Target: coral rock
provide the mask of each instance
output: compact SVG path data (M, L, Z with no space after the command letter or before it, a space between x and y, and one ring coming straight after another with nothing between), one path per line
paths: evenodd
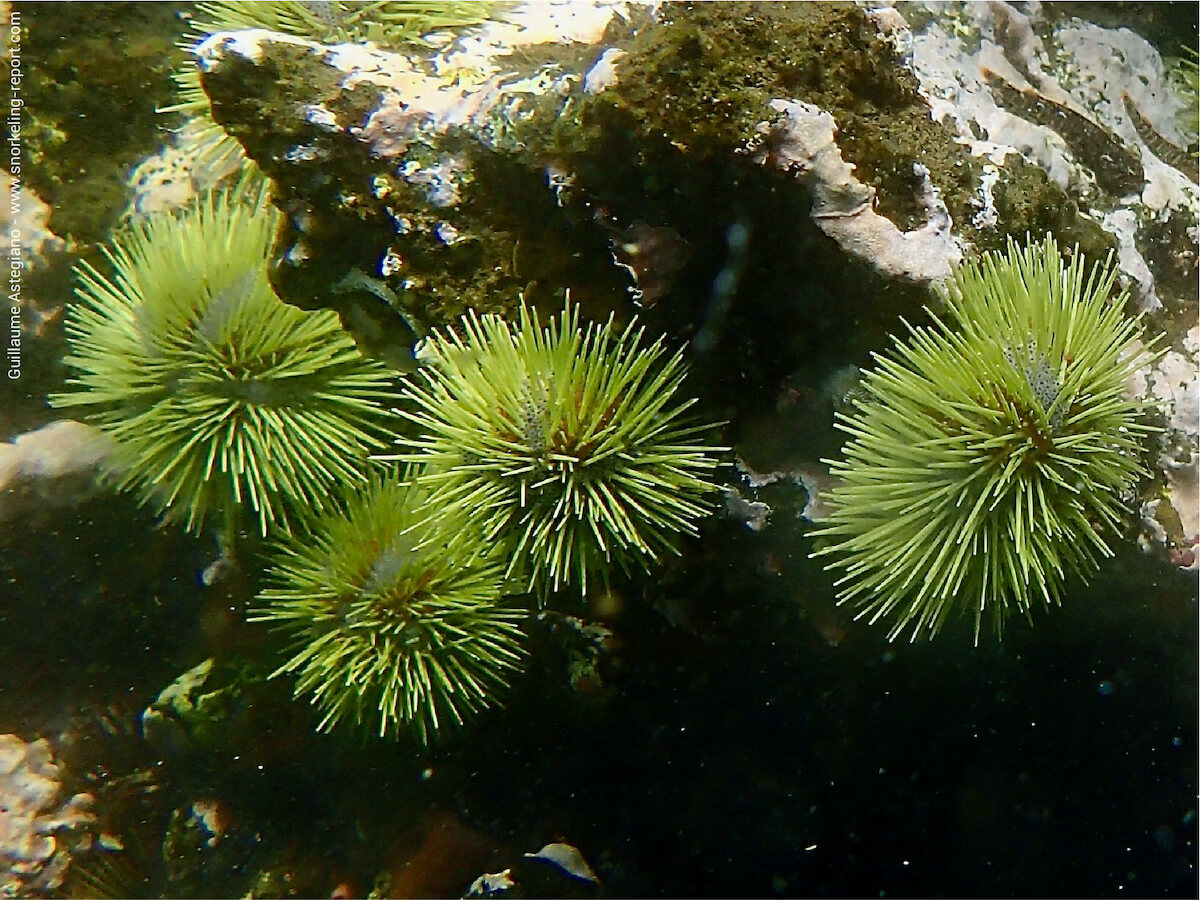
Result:
M18 896L47 894L60 887L70 862L70 851L90 846L90 835L86 827L96 818L89 811L93 798L87 794L77 794L62 801L60 768L53 760L50 744L43 738L28 744L13 734L0 735L0 896Z
M812 217L820 229L849 254L867 261L886 277L922 282L948 277L952 266L963 258L960 243L951 233L950 215L930 181L928 170L917 164L913 173L922 181L921 202L927 212L927 222L917 229L903 233L893 222L874 211L875 190L859 181L853 174L854 166L845 162L835 140L837 129L832 116L815 106L803 102L775 100L770 107L785 116L781 127L762 126L763 132L777 132L770 159L779 167L794 173L813 194Z
M95 493L99 468L111 452L111 441L99 429L71 420L61 420L17 437L12 443L0 444L0 522L21 518L40 507L74 505Z

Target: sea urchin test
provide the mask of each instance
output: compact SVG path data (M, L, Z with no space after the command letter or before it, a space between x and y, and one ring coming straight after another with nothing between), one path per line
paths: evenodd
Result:
M321 509L334 484L365 482L364 467L369 450L380 447L392 377L383 367L362 357L332 311L304 312L277 299L267 280L267 258L277 218L260 190L210 193L180 212L155 215L118 234L104 251L113 274L109 278L85 262L79 269L80 286L66 323L72 391L51 397L54 405L83 407L87 418L111 435L119 447L114 467L121 486L136 490L145 501L196 531L215 514L230 539L242 506L251 508L264 535L274 526L287 528L289 511Z
M314 522L309 535L284 537L250 619L271 622L290 637L294 653L273 675L294 674L296 696L307 696L323 715L317 728L325 732L344 722L366 727L387 738L406 734L428 744L445 725L457 726L491 703L525 659L520 624L525 612L500 605L501 564L494 558L449 540L462 523L429 513L435 506L427 492L411 482L411 470L394 477L376 477L365 491L348 495L344 509L327 512Z
M934 636L954 611L974 615L976 643L985 617L1000 635L1006 617L1015 610L1028 619L1035 605L1058 605L1066 578L1095 571L1099 557L1112 555L1105 536L1113 534L1124 512L1121 496L1144 473L1139 460L1142 437L1153 429L1140 420L1141 404L1125 395L1125 381L1154 354L1140 345L1140 321L1124 315L1125 293L1113 294L1115 271L1108 263L1091 268L1077 251L1065 266L1053 238L988 255L955 270L946 297L948 319L910 332L889 357L875 355L875 368L864 376L865 397L837 425L850 435L841 460L829 463L842 482L825 497L833 511L817 533L820 555L837 571L840 601L854 604L872 622L887 621L892 639L908 630L913 638Z
M588 578L604 577L609 565L643 567L665 552L675 552L677 535L695 533L695 521L711 510L709 474L718 466L717 449L701 441L711 426L689 422L685 414L694 402L676 397L686 369L680 352L668 355L662 339L646 344L633 324L618 332L610 321L580 330L578 307L569 308L542 328L535 312L523 305L515 327L497 316L471 314L463 319L464 337L450 329L429 339L423 353L432 363L403 391L408 404L401 412L419 428L419 436L401 439L401 459L425 466L416 479L437 496L449 513L492 543L508 548L508 577L522 579L527 589L543 596L568 584L586 593Z

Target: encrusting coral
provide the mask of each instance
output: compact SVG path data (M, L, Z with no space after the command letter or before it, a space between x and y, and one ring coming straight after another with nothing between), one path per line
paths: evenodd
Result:
M260 594L250 620L274 623L295 641L295 653L274 675L294 674L297 696L308 695L323 714L319 728L327 731L345 720L369 726L385 737L410 732L425 744L446 724L459 724L490 703L510 673L519 669L524 655L520 622L528 613L500 605L502 566L495 558L469 552L451 540L461 524L433 514L430 493L410 481L409 471L399 481L376 478L366 491L349 499L345 510L328 512L313 524L311 534L286 538L267 577L269 586Z
M862 380L867 395L838 424L850 437L841 460L830 463L841 484L823 497L834 510L816 534L822 540L817 556L831 557L827 568L840 570L840 599L860 607L859 615L890 622L890 639L910 629L912 638L934 636L954 611L974 614L976 642L985 615L998 633L1013 610L1029 618L1034 604L1058 604L1066 577L1095 570L1098 557L1112 555L1103 535L1119 525L1125 492L1143 472L1139 459L1141 438L1153 428L1139 421L1140 403L1125 396L1125 382L1154 351L1139 348L1140 321L1123 315L1124 293L1113 296L1114 268L1088 265L1078 252L1065 266L1052 236L1041 242L987 256L956 269L946 299L950 325L936 318L931 328L912 328L890 357L875 356L876 367Z
M508 559L506 576L521 579L526 589L544 595L568 584L585 593L589 579L604 574L610 564L645 566L665 552L676 552L676 536L696 533L695 521L712 509L706 495L716 488L707 478L717 466L717 449L701 441L711 426L687 422L685 414L695 401L676 398L686 370L681 351L669 355L661 338L647 345L634 322L616 332L612 320L580 330L578 307L569 308L543 328L535 312L523 305L515 326L494 315L464 317L462 337L451 328L428 339L421 354L431 363L404 390L405 408L398 411L417 426L419 435L400 439L400 459L425 466L417 478L462 525L486 545L500 544Z
M83 407L87 418L117 442L110 464L122 487L138 490L144 500L197 531L216 513L229 531L243 503L255 512L262 535L274 526L288 527L288 509L320 509L335 483L364 483L363 465L371 449L379 449L391 379L385 368L362 357L332 311L305 312L280 302L268 284L266 263L276 219L262 192L209 194L181 212L150 217L118 235L104 251L113 270L109 278L85 262L79 269L79 286L65 326L70 348L64 362L77 373L68 382L74 389L50 398L57 407Z

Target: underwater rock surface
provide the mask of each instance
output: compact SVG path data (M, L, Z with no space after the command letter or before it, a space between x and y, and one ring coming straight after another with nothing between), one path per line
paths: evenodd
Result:
M945 277L964 252L1000 247L1007 237L1051 230L1096 260L1112 247L1141 307L1161 313L1166 331L1195 316L1196 256L1183 245L1164 256L1151 248L1197 219L1195 176L1162 162L1142 140L1127 109L1132 104L1165 139L1182 143L1161 57L1131 32L1047 19L1038 7L1024 13L1007 4L913 5L868 10L844 4L595 3L518 7L510 22L494 22L421 56L352 45L326 46L264 31L213 35L196 52L215 117L273 180L287 221L277 244L273 283L290 303L336 308L364 347L408 346L469 308L512 312L519 294L536 303L567 290L589 310L661 306L661 316L686 335L692 319L701 350L714 344L735 294L743 305L758 291L746 281L746 234L753 235L755 280L786 278L823 244L874 272L848 289L878 295L879 281L925 283ZM756 193L808 215L824 239L747 211ZM713 199L727 193L740 211L713 216ZM693 285L710 283L708 306L695 302ZM1174 532L1166 540L1173 547L1194 543L1194 535ZM760 236L782 231L765 251Z
M570 4L605 23L586 31L531 4L526 14L545 18L540 27L514 31L499 23L423 59L357 46L326 47L265 31L212 36L196 52L215 117L274 181L289 221L277 250L276 288L292 303L338 307L351 327L384 301L426 325L450 320L468 306L481 310L510 307L518 291L540 298L569 287L576 298L622 308L629 296L645 300L646 269L622 257L639 254L637 226L669 231L694 252L678 278L686 281L702 262L695 251L724 237L697 214L716 189L786 190L786 184L754 171L755 158L786 171L811 169L782 105L799 96L827 104L853 101L854 108L832 107L845 151L879 187L859 183L846 165L800 179L832 182L812 217L850 253L889 276L928 281L961 255L948 233L949 213L930 193L940 187L962 206L966 155L928 115L911 75L894 65L893 52L861 10L849 5L664 4ZM940 211L932 232L939 235L909 272L897 270L913 248L900 242L903 230L923 224L931 202ZM797 72L806 52L821 53L822 68ZM791 127L792 157L777 152ZM900 219L897 227L874 213L875 205ZM670 90L671 103L656 104L649 94ZM864 210L851 219L846 203Z
M83 793L64 798L59 767L55 762L49 742L43 738L26 744L15 734L0 735L0 892L5 896L48 896L62 885L72 850L90 847L91 838L87 827L96 819L89 809L93 798Z
M72 420L60 420L19 436L12 443L0 444L0 522L28 519L48 508L74 506L99 492L98 472L112 454L111 439L98 429Z

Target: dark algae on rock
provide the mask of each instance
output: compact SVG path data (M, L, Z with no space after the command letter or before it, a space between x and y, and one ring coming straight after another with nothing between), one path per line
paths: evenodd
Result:
M1123 194L1140 189L1144 181L1141 162L1138 156L1121 141L1085 116L1030 89L1021 90L1008 83L1000 75L984 70L985 79L1004 107L1056 131L1080 159L1094 172L1098 184L1107 191Z
M921 162L933 171L951 209L960 212L970 190L971 160L943 126L932 121L911 73L898 67L895 49L879 34L861 7L848 3L731 3L665 3L657 22L634 38L615 88L600 95L596 103L622 111L644 141L662 137L688 154L725 156L731 147L744 147L758 141L756 131L772 99L799 99L835 113L844 157L858 167L858 178L880 189L880 211L905 229L924 217L911 203L917 186L911 164Z

